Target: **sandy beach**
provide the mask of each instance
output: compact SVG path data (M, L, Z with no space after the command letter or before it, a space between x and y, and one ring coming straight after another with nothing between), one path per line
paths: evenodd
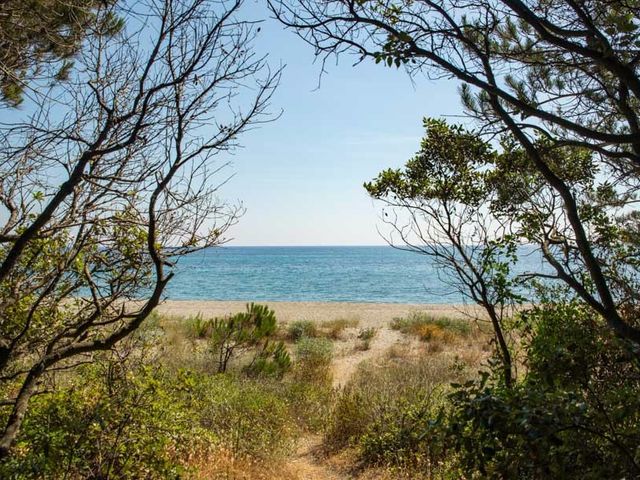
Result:
M380 326L386 324L396 317L402 317L416 311L420 311L439 316L447 316L461 318L469 315L476 311L475 307L466 305L424 304L368 303L333 302L255 302L266 304L275 310L277 317L280 321L287 322L298 320L308 320L316 322L330 321L339 318L358 319L362 326ZM247 302L237 301L184 301L170 300L163 303L157 309L160 314L170 316L188 316L200 314L205 318L210 318L243 311Z

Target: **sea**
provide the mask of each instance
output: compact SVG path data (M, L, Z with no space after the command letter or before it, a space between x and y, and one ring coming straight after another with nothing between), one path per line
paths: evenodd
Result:
M167 298L175 300L303 301L336 302L413 303L456 304L465 301L464 296L456 289L448 272L439 269L427 256L386 246L324 246L252 247L224 246L205 250L183 257L177 265L176 274L167 287ZM540 258L525 250L518 270L540 269Z

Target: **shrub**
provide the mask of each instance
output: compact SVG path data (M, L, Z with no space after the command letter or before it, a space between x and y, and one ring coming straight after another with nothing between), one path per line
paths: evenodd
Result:
M466 338L470 336L472 332L471 326L468 320L456 319L445 317L434 317L428 314L421 312L415 312L406 317L392 319L391 328L406 334L414 335L424 341L435 341L447 344L452 342L458 337Z
M360 341L359 348L362 350L369 350L371 345L371 341L374 339L377 334L377 329L373 327L369 327L360 330L358 334L358 338Z
M367 464L392 466L420 470L440 461L444 457L446 441L442 429L432 427L431 422L436 413L436 407L431 403L431 398L421 402L402 401L397 403L393 409L383 412L381 416L371 420L358 442L362 461Z
M127 371L113 376L113 365L99 364L81 368L66 387L57 389L54 393L34 397L29 413L25 420L13 455L0 466L0 477L9 479L62 478L158 479L177 478L185 471L180 462L193 451L205 447L212 441L207 432L198 428L178 392L187 387L180 379L167 377L161 372L145 368Z
M245 367L245 371L251 376L269 376L278 378L282 378L284 374L290 370L292 364L290 355L286 347L283 342L272 343L266 342L262 350L258 351L250 364Z
M277 324L274 311L265 306L252 303L246 306L247 311L225 318L217 318L212 321L211 326L210 348L217 360L219 374L227 371L230 359L239 351L262 345L265 350L268 339L277 331Z
M198 315L191 316L184 320L184 324L186 332L188 338L197 339L202 339L210 337L212 332L212 320L210 319L204 320L201 313L196 314Z
M330 375L305 375L305 381L301 381L299 378L284 382L279 386L281 394L285 396L289 405L290 411L290 416L296 423L300 429L316 433L325 431L327 424L327 419L330 415L335 393L332 387Z
M318 336L317 328L314 322L306 320L299 320L291 323L288 327L288 335L289 339L293 341L297 341L303 338L313 338Z
M501 384L499 371L488 373L480 380L462 385L451 395L452 409L446 421L451 441L460 452L460 463L468 475L489 478L576 478L589 479L612 478L638 478L640 474L640 398L640 370L635 355L624 342L615 337L602 321L583 304L570 302L538 307L523 315L524 335L524 351L528 368L526 373L511 390Z
M221 444L237 455L247 455L258 459L271 460L283 456L291 451L298 433L296 422L290 414L289 404L282 385L265 380L261 381L248 380L228 374L194 378L198 381L196 402L197 414L201 427L213 433L219 440Z
M324 384L331 380L331 363L333 352L333 347L332 342L324 338L308 338L304 337L297 343L296 358L296 363L294 371L294 376L297 381Z
M325 440L326 449L334 451L347 447L356 447L363 462L367 464L380 464L400 466L412 465L416 468L426 462L441 461L442 445L432 443L431 434L425 435L425 429L442 402L444 394L443 387L451 381L466 377L467 373L458 368L455 360L444 356L414 359L402 358L384 363L366 363L361 365L352 379L338 395Z

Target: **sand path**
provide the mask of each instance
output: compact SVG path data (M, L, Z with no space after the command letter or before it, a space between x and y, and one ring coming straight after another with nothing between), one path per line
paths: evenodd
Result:
M378 327L377 335L372 339L369 350L359 350L358 345L362 342L357 337L357 329L353 329L345 340L341 342L340 349L332 364L333 378L333 384L335 388L343 388L363 361L374 361L384 355L395 344L408 342L407 337L396 331L392 330L387 326ZM296 453L290 462L291 466L301 479L310 480L348 480L354 478L346 473L337 471L324 459L321 452L322 444L322 437L318 435L309 435L300 439Z
M320 451L322 444L322 437L317 435L309 435L299 440L297 450L289 465L301 480L347 480L351 478L334 470L323 461Z
M371 342L368 350L357 350L358 346L361 342L357 338L357 329L352 329L347 338L342 342L332 365L334 388L343 388L363 361L372 361L383 356L394 344L407 342L407 338L399 332L392 330L388 326L378 327L378 332ZM345 473L337 471L325 461L321 453L322 437L318 435L309 435L300 439L296 452L289 463L301 480L347 480L355 478Z
M361 342L356 339L346 342L332 364L333 380L333 384L335 388L340 388L345 386L348 381L357 369L360 363L369 360L374 360L385 354L394 344L406 341L406 337L399 332L386 327L379 327L375 337L371 341L369 350L359 350L358 346Z

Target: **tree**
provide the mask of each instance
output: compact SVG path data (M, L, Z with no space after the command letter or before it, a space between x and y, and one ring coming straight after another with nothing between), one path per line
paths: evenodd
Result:
M266 110L280 73L270 71L264 57L256 56L250 48L256 32L254 24L237 18L241 0L225 3L206 0L150 0L117 7L106 3L95 11L94 26L105 18L126 17L126 27L112 36L88 36L67 81L57 85L46 97L47 101L27 106L22 119L0 129L0 202L4 209L0 231L0 384L1 402L0 458L8 455L33 395L48 389L54 373L91 360L93 352L107 350L136 330L162 299L176 263L183 255L224 242L224 232L235 223L241 208L221 202L215 194L225 179L218 176L226 161L218 158L236 146L238 135L257 124L274 119Z
M548 247L543 251L559 278L572 288L620 336L640 346L639 303L637 284L638 263L637 244L632 244L628 221L634 222L640 160L640 80L638 62L640 5L637 1L509 0L445 0L393 1L331 0L323 3L310 0L270 1L271 8L279 19L315 47L319 57L352 52L362 61L369 59L390 66L404 66L411 74L424 73L433 78L455 78L460 82L462 98L468 114L478 122L480 134L492 136L508 133L519 149L514 166L523 166L547 187L544 192L553 196L555 225L537 224L536 236ZM588 154L593 176L589 192L571 180L572 172L550 163L550 159L562 158L570 147ZM591 204L579 202L591 195Z
M30 1L18 0L6 0L0 3L0 92L1 100L15 107L22 102L25 89L34 81L62 80L68 75L73 65L73 58L79 51L85 38L90 35L112 35L122 28L122 18L101 14L96 18L97 11L103 6L114 3L112 0L34 0Z
M240 352L255 348L259 350L254 357L251 367L257 361L262 353L263 360L267 361L271 348L269 344L269 340L277 330L277 323L274 311L267 306L252 303L246 305L246 311L231 316L209 320L211 333L210 342L211 352L217 360L217 373L225 373L232 358ZM279 353L284 353L282 342Z
M492 326L506 386L510 387L514 376L511 349L504 325L504 319L513 313L513 304L521 299L516 292L517 280L510 273L510 268L516 260L517 236L512 233L513 226L509 219L498 217L486 206L496 194L488 180L497 155L494 149L479 137L460 126L451 126L442 120L425 119L426 135L422 141L420 151L401 169L383 171L375 180L364 185L371 197L383 201L388 208L383 213L383 221L392 228L386 242L396 247L429 256L442 272L441 281L484 309Z

